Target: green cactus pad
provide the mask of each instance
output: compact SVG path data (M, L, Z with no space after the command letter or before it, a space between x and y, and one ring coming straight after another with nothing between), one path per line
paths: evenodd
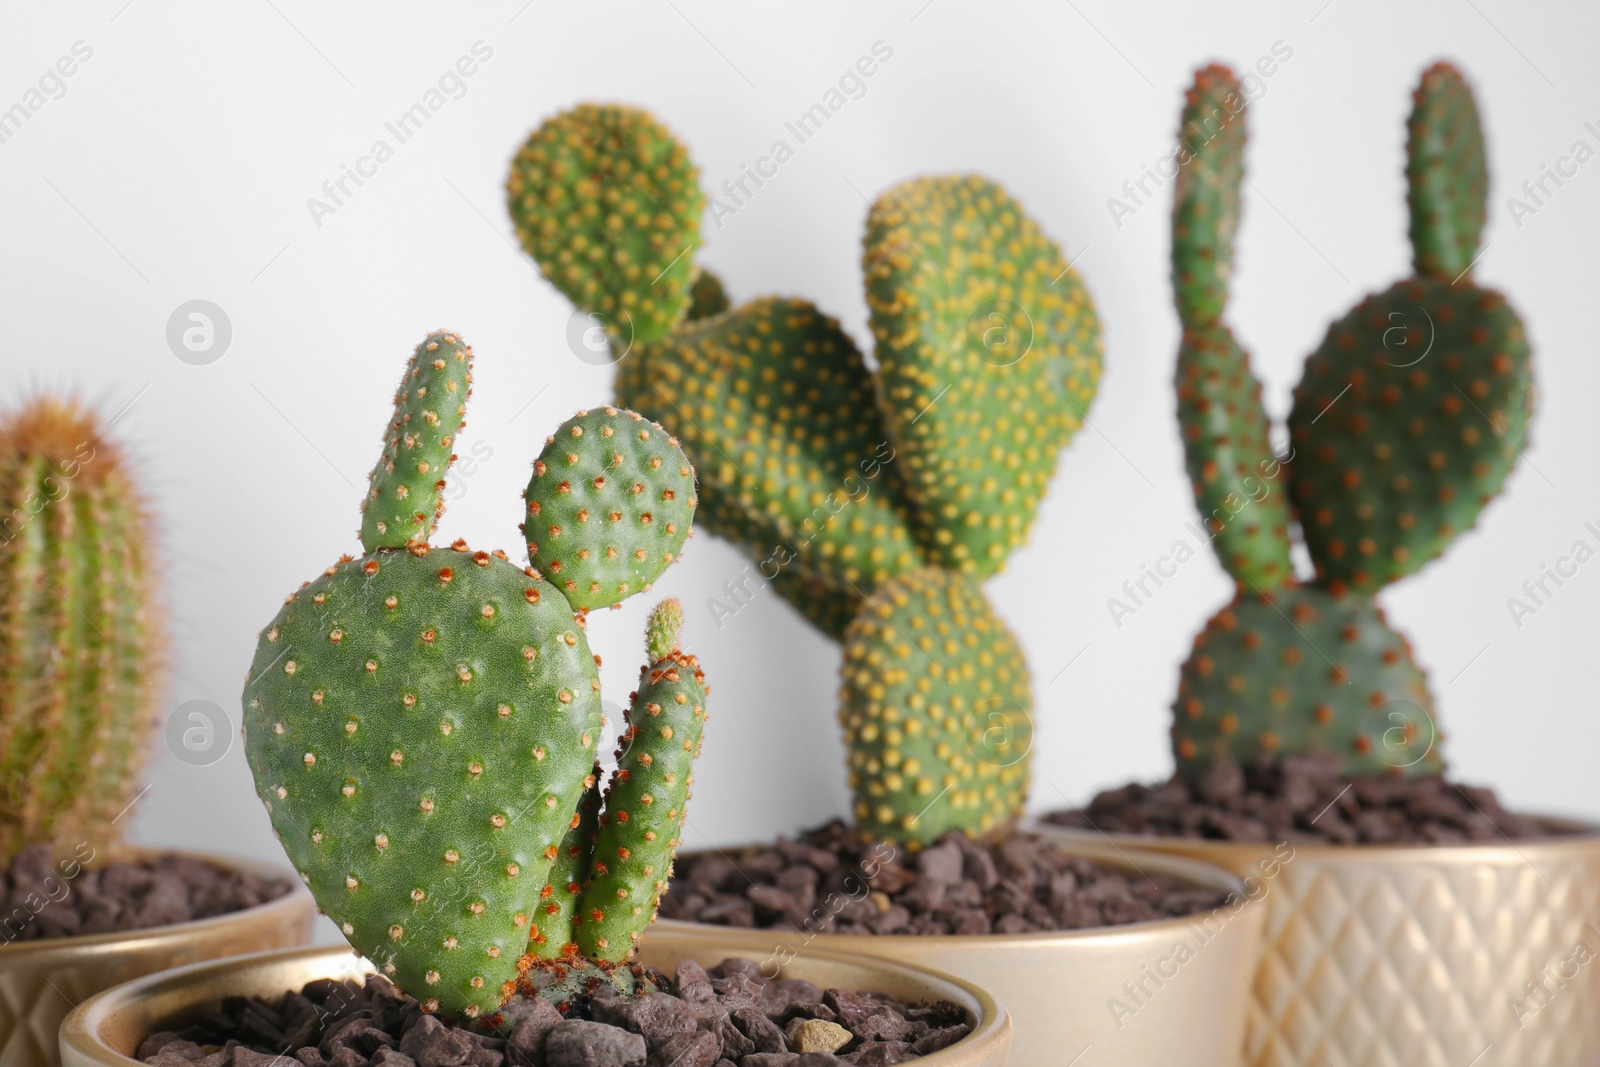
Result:
M1438 63L1425 71L1413 96L1413 110L1408 121L1407 168L1410 233L1416 273L1452 283L1467 273L1477 255L1480 236L1486 219L1488 176L1479 115L1472 93L1459 71L1447 63Z
M470 552L459 542L455 550L388 551L339 563L291 596L261 637L243 696L246 755L280 841L323 909L353 945L429 1009L470 1016L495 1009L528 943L531 918L594 761L601 716L597 667L581 628L557 589L494 555Z
M700 269L697 273L691 289L691 301L686 317L688 321L695 321L716 316L729 309L730 303L720 279L708 270Z
M1185 327L1177 363L1178 416L1190 479L1203 524L1213 537L1212 545L1226 570L1240 586L1264 593L1294 579L1290 553L1287 479L1270 443L1268 421L1262 407L1260 385L1250 368L1249 359L1225 324Z
M1020 816L1029 786L1029 753L1032 742L1032 702L1028 670L1020 647L990 606L980 586L968 576L927 567L898 578L876 591L845 634L840 717L847 743L855 828L864 837L903 842L914 848L933 841L952 827L977 836L1001 829Z
M583 884L589 876L589 867L602 799L601 768L596 762L586 783L584 793L563 837L541 893L541 900L533 913L528 950L531 954L543 958L558 958L572 955L578 949L572 940L575 918Z
M560 589L574 608L582 610L611 606L646 588L676 559L690 531L696 504L694 471L675 440L664 429L632 411L609 407L579 413L559 427L538 457L525 493L526 518L523 526L531 564Z
M971 176L917 179L884 193L870 211L864 243L863 266L884 411L904 466L916 537L933 562L983 578L1000 570L1009 551L1024 542L1061 451L1079 428L1097 388L1101 367L1099 326L1089 295L1056 246L1000 187ZM860 408L842 413L859 419Z
M508 207L520 241L544 275L580 309L600 313L615 347L654 342L680 322L688 307L704 195L686 149L647 112L623 106L585 104L552 117L534 131L513 162L507 184Z
M640 684L628 711L628 726L619 739L617 769L609 782L587 883L577 915L577 941L583 955L601 961L621 961L631 957L643 932L654 919L669 880L693 780L692 767L699 751L706 715L707 690L697 660L677 647L683 609L674 599L661 603L650 616L647 638L652 660L641 672ZM661 644L667 649L658 659L655 654Z
M0 868L25 846L45 843L69 856L85 841L104 853L119 829L118 820L139 793L166 680L168 629L156 597L158 565L146 503L127 461L94 414L72 402L39 396L0 419ZM226 738L212 737L211 742L225 749Z
M1500 294L1463 282L1457 285L1418 277L1370 297L1334 325L1320 347L1308 358L1289 419L1294 454L1290 471L1291 497L1319 577L1336 587L1370 591L1415 571L1440 554L1454 537L1474 524L1484 505L1500 490L1522 447L1533 406L1530 354L1521 320Z
M1433 709L1424 674L1413 660L1408 640L1391 628L1374 599L1358 594L1337 595L1315 587L1290 586L1264 598L1244 593L1206 623L1181 671L1178 698L1174 707L1173 746L1179 773L1193 780L1225 756L1247 766L1262 755L1332 753L1342 757L1345 776L1437 774L1441 768Z
M703 323L690 324L650 350L650 387L618 399L656 418L679 437L695 462L708 505L699 517L702 526L746 549L768 573L793 566L838 588L866 590L919 564L919 555L901 511L900 463L876 408L872 377L855 346L835 322L804 301L766 297Z
M361 539L366 552L403 547L410 542L426 542L442 510L446 471L454 457L453 446L464 421L466 403L471 387L472 351L456 334L440 331L429 335L415 350L395 394L395 414L386 432L383 452L369 479L369 491L362 507Z
M1246 138L1245 97L1235 74L1225 66L1215 65L1197 70L1192 87L1187 92L1178 137L1181 148L1175 184L1172 230L1172 265L1173 283L1180 319L1188 326L1217 323L1226 305L1234 255L1234 241L1240 214L1240 196Z

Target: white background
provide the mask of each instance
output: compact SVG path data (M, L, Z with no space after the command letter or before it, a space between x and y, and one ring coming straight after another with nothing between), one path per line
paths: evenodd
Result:
M1506 601L1599 523L1595 240L1600 214L1600 162L1591 162L1518 226L1505 198L1581 140L1600 150L1600 9L1496 0L998 4L947 0L769 6L677 0L601 6L517 1L463 5L242 0L227 4L113 0L73 5L7 4L0 23L0 109L12 105L79 40L94 54L0 151L0 282L7 328L0 399L11 405L33 388L75 389L101 405L138 459L159 513L177 647L171 699L216 701L238 726L238 690L259 629L286 593L356 544L357 508L403 359L431 327L459 329L478 353L475 399L461 445L493 453L458 489L441 533L516 551L520 488L543 437L566 414L609 398L611 370L576 360L564 340L569 308L515 247L501 194L509 156L541 118L583 99L646 105L688 144L712 190L760 156L877 41L894 55L736 216L707 224L702 258L741 299L772 292L810 296L866 342L858 246L869 197L917 173L977 170L1004 183L1075 259L1105 322L1106 372L1091 422L1066 454L1032 539L989 590L1027 649L1038 695L1035 809L1081 800L1107 785L1168 774L1167 711L1193 633L1230 593L1215 560L1202 553L1118 629L1105 602L1181 537L1193 511L1173 419L1171 378L1177 331L1166 273L1168 190L1115 225L1106 201L1169 149L1192 68L1213 58L1248 67L1281 41L1292 50L1251 108L1247 191L1233 316L1281 417L1302 360L1337 314L1406 271L1402 127L1419 70L1441 55L1459 60L1479 91L1494 183L1480 281L1508 291L1532 332L1541 400L1530 446L1504 494L1442 560L1383 596L1432 678L1455 774L1494 785L1516 807L1598 816L1600 562L1590 562L1519 628ZM689 605L690 637L713 681L712 715L686 841L691 847L770 837L844 812L843 755L834 718L837 651L768 593L717 628L704 604L744 563L731 548L703 535L656 589ZM162 749L131 827L139 841L278 857L237 743L215 766L192 768ZM208 367L181 363L164 339L169 314L196 297L220 304L233 324L230 350ZM590 621L611 700L624 700L640 656L641 602ZM494 53L411 141L400 146L385 129L480 40ZM384 137L396 152L336 213L314 220L306 201Z

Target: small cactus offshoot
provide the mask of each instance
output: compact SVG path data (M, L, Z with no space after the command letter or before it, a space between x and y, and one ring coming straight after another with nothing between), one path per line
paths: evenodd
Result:
M1058 247L1002 187L972 175L916 178L882 194L868 213L862 260L876 368L834 319L802 299L769 296L731 307L720 280L690 263L699 232L684 211L703 202L688 155L654 120L632 110L584 105L549 120L534 133L513 167L507 203L526 247L544 273L585 312L632 309L634 331L612 330L618 402L654 418L680 438L701 475L700 524L747 552L773 590L846 650L843 720L859 830L917 846L954 827L976 834L1002 829L1020 814L1027 790L1032 698L1019 650L977 583L999 571L1030 530L1060 454L1083 423L1102 370L1100 329L1088 292ZM906 643L907 625L938 646L937 669L922 670L921 652ZM611 270L614 249L628 268L644 261L631 250L650 249L661 275ZM575 245L564 242L579 218L597 222ZM978 752L1005 732L1006 754ZM945 632L955 618L975 628L964 635ZM896 672L893 687L874 681L879 668ZM908 597L937 615L899 607ZM993 728L1001 704L1009 727ZM619 126L646 133L618 138ZM636 206L653 197L655 213Z
M155 550L147 504L118 445L92 413L72 402L41 396L0 417L0 866L26 845L42 843L71 847L87 839L102 845L139 791L139 775L149 755L169 654L166 622L155 595Z
M1180 136L1185 147L1173 212L1173 282L1183 332L1177 366L1178 416L1195 497L1222 564L1238 585L1236 599L1208 622L1181 674L1171 736L1179 773L1195 778L1224 756L1245 763L1269 754L1337 753L1347 774L1435 774L1442 768L1431 697L1406 639L1388 626L1373 594L1438 557L1500 490L1524 442L1534 403L1530 354L1522 322L1502 295L1472 282L1487 194L1485 155L1476 105L1460 72L1441 62L1423 73L1408 126L1408 182L1415 275L1367 298L1335 324L1307 361L1287 422L1289 448L1277 454L1248 357L1224 319L1238 216L1246 113L1244 93L1232 72L1217 65L1198 71L1185 105ZM1298 583L1290 562L1291 514L1316 569L1314 582Z
M319 903L352 944L429 1010L466 1018L490 1017L518 987L568 997L573 984L603 979L627 991L634 985L628 962L668 883L705 717L706 689L697 661L679 647L680 608L667 600L650 615L647 664L629 711L617 770L602 793L596 759L603 724L597 661L587 643L582 613L643 591L680 552L696 507L693 470L667 431L632 412L610 407L580 413L557 431L538 461L525 498L533 566L517 567L502 553L430 545L442 482L471 383L471 352L457 334L431 334L409 362L364 512L362 556L342 558L290 596L262 634L243 694L247 759L279 840Z

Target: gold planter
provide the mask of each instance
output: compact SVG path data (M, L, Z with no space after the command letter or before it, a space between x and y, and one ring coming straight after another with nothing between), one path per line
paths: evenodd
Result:
M1262 918L1261 909L1244 903L1242 882L1222 870L1180 858L1076 840L1066 851L1127 872L1168 875L1235 895L1239 905L1219 913L1096 929L1011 935L935 936L811 934L805 931L753 930L662 920L654 930L733 950L757 961L780 960L789 952L850 951L952 974L987 990L1011 1015L1014 1029L1012 1062L1020 1067L1171 1064L1183 1067L1237 1067Z
M318 978L360 978L372 972L372 966L346 948L319 948L263 953L242 959L202 964L140 979L96 996L74 1011L61 1028L60 1042L63 1067L138 1067L131 1056L145 1036L160 1029L170 1029L218 1006L222 997L235 995L274 998ZM916 1061L929 1067L1003 1067L1007 1063L1012 1027L1005 1011L983 990L944 975L845 953L807 951L782 966L780 976L808 980L820 986L880 992L908 1001L946 1000L964 1008L974 1029L968 1036L950 1047ZM685 957L709 966L743 951L737 946L657 928L645 937L640 955L643 963L670 972Z
M1035 830L1074 843L1091 840L1203 860L1248 876L1253 893L1264 898L1266 921L1245 1042L1245 1067L1574 1067L1600 1061L1600 826L1547 817L1539 820L1553 831L1578 831L1567 836L1467 846L1342 846L1304 843L1269 845L1097 833L1042 825Z
M57 1067L58 1031L62 1021L74 1007L93 995L125 981L185 964L267 949L304 944L309 940L315 907L308 891L297 880L286 895L252 908L197 921L133 931L16 943L0 946L0 1064L4 1067ZM280 868L247 860L174 850L129 848L117 858L153 857L174 852L222 868L277 879L286 875Z

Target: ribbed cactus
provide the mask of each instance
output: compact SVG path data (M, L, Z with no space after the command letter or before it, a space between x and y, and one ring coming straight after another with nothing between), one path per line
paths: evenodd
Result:
M1501 489L1522 445L1534 405L1530 355L1521 321L1502 295L1471 283L1487 189L1483 142L1472 94L1455 68L1440 63L1423 74L1408 127L1411 230L1416 275L1366 299L1336 324L1307 362L1288 420L1289 448L1275 454L1249 360L1223 319L1242 174L1245 109L1242 89L1226 67L1200 70L1187 99L1180 135L1189 151L1175 189L1172 275L1183 332L1177 371L1178 414L1195 495L1221 561L1239 585L1236 600L1208 622L1181 674L1172 735L1179 773L1196 777L1223 756L1247 762L1264 754L1337 753L1347 774L1431 774L1441 770L1432 700L1406 639L1389 627L1373 595L1437 557ZM1314 583L1297 584L1289 562L1291 508L1317 573Z
M846 649L843 721L859 830L918 845L954 826L975 834L1002 828L1019 814L1027 792L1031 699L1021 654L979 587L1027 537L1061 451L1081 425L1097 387L1101 364L1099 326L1089 295L1059 249L1000 186L972 175L911 180L885 193L869 210L862 260L877 370L836 322L805 300L767 296L730 309L719 281L697 268L688 305L660 303L645 344L614 332L618 400L673 430L701 474L699 523L747 552L770 587ZM527 158L557 130L571 144L610 143L613 110L582 106L543 124L514 168L508 207L540 269L586 312L641 304L636 288L592 271L597 288L572 283L574 256L560 245L527 237L563 232L573 211L625 200L643 184L633 159L669 160L651 172L663 209L652 217L633 210L606 213L609 242L632 249L669 230L691 248L697 232L681 218L694 168L652 119L633 120L653 135L611 178L594 165L579 196L566 171ZM906 599L974 627L970 639L936 638L949 662L925 672L905 660ZM1005 731L995 727L990 697L1004 704ZM987 752L1004 733L1006 756Z
M595 778L602 721L597 661L586 639L580 610L617 603L646 586L681 549L695 506L692 468L668 433L634 413L612 408L583 412L560 428L539 460L526 496L535 566L517 567L502 553L429 545L438 508L430 478L443 479L470 385L471 352L455 334L436 333L419 346L408 367L365 509L362 557L345 557L290 596L262 634L243 694L247 759L280 841L318 901L351 942L431 1011L473 1017L496 1011L519 978L519 961L585 952L603 963L625 961L651 919L668 874L689 785L687 738L698 744L705 692L695 661L676 648L675 604L652 616L649 667L631 715L630 745L602 803ZM642 724L656 706L669 703L674 737ZM384 524L372 521L374 502L418 501L415 512L384 505ZM587 968L628 988L628 968ZM632 876L593 888L606 865ZM641 859L629 867L614 858L628 851ZM408 425L429 430L408 445Z
M71 402L41 396L0 418L0 866L26 845L44 843L70 847L88 839L98 846L118 834L120 817L141 788L138 776L149 753L169 653L166 624L155 595L155 556L149 512L121 451L92 412Z

